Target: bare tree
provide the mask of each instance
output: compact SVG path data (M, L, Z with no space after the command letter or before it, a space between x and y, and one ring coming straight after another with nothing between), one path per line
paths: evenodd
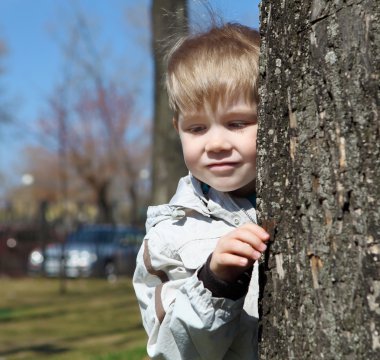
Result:
M70 37L65 45L66 60L65 79L50 100L51 115L45 127L58 139L65 141L65 153L69 164L93 191L99 211L99 222L114 223L113 213L114 199L118 196L110 196L117 186L116 182L123 183L123 192L129 199L131 211L129 221L137 222L137 210L139 206L138 186L140 170L147 166L147 150L149 143L140 136L147 130L147 125L144 119L136 119L136 115L132 93L124 83L119 83L106 72L102 55L98 49L89 25L83 14L79 13L76 18ZM65 134L62 139L63 124Z
M272 233L272 242L263 266L262 323L261 359L380 359L380 263L380 180L379 79L380 7L376 0L352 1L316 1L288 2L263 0L261 11L262 56L261 61L261 103L258 142L258 170L259 218Z
M167 95L163 83L165 68L164 56L165 42L169 42L171 38L187 32L187 4L186 0L153 0L152 11L153 35L153 45L155 69L154 86L154 104L155 108L154 113L153 140L152 183L152 203L157 204L167 202L175 191L179 178L187 173L183 160L182 150L177 134L172 125L172 119L173 115L169 107Z
M2 86L0 84L0 125L3 123L8 122L11 118L11 117L9 106L7 98L6 100L5 92ZM5 71L1 63L7 53L7 48L6 44L4 40L0 39L0 76L3 75L4 71Z

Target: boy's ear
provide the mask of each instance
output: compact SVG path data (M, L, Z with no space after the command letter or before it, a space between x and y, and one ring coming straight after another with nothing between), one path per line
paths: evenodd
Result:
M175 117L173 117L172 121L173 125L177 132L178 132L178 119Z

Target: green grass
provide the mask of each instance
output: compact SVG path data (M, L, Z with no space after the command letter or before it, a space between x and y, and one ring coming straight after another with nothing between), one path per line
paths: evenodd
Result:
M47 358L61 360L84 360L88 359L99 360L136 360L147 359L145 350L146 336L141 324L140 314L130 279L121 279L114 283L110 283L100 279L88 279L66 280L66 290L65 294L60 294L60 281L56 279L26 278L28 279L0 279L0 360L25 359L34 360Z

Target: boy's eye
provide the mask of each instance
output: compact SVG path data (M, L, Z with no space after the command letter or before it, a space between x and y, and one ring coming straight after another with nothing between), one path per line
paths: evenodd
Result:
M206 129L206 127L201 125L195 125L190 127L186 130L190 133L193 134L198 134L202 132Z
M233 121L229 123L228 122L228 127L234 129L242 129L244 128L249 124L245 121Z

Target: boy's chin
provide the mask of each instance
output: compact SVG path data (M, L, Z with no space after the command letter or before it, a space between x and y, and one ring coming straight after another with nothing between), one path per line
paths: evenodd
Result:
M250 182L242 186L234 186L232 185L228 186L228 184L215 184L215 186L210 186L217 190L221 192L227 192L232 194L236 196L240 196L242 197L250 195L256 192L256 179L255 179Z

